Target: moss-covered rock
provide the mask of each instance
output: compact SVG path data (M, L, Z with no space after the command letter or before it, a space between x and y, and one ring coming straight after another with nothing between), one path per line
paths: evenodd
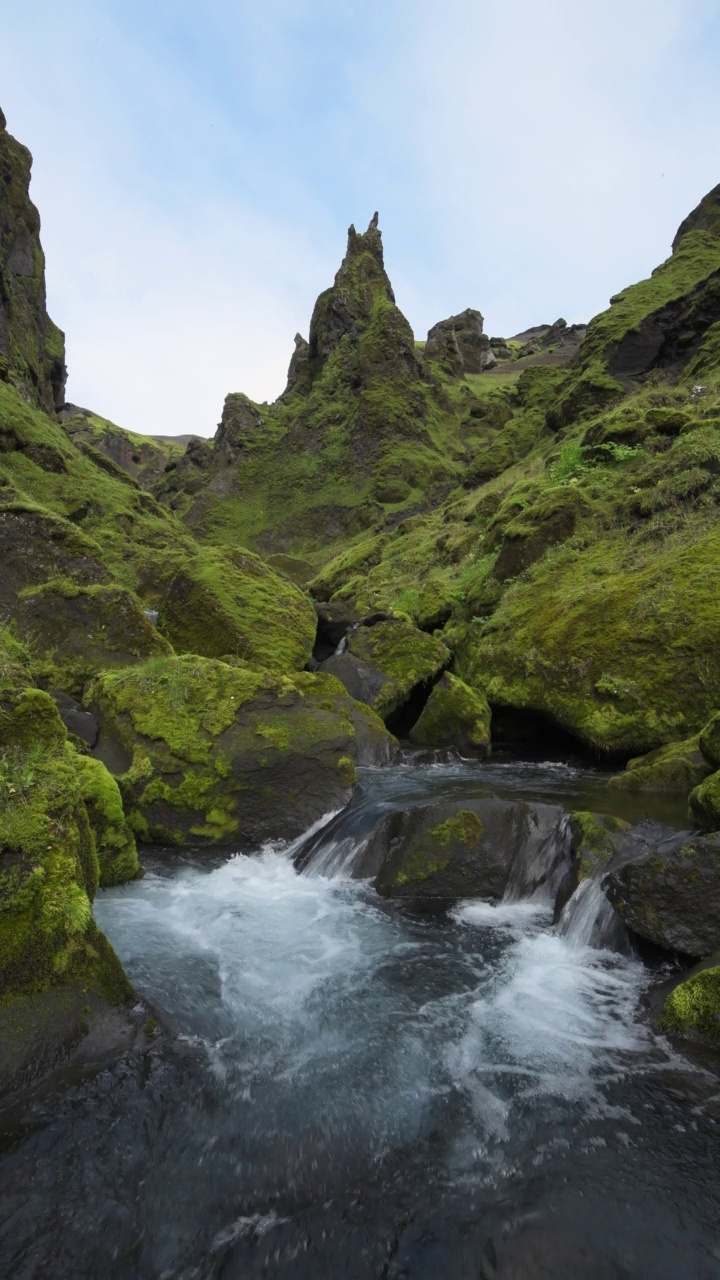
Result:
M116 780L101 761L89 755L78 755L75 763L80 793L86 808L95 843L98 866L99 888L105 888L137 878L141 875L135 839L125 817L119 788Z
M714 770L720 768L720 711L712 716L699 735L698 745L705 759Z
M673 792L687 795L707 777L710 768L699 746L698 735L680 742L675 742L645 755L631 759L628 763L624 772L611 778L609 785L617 790Z
M34 674L41 683L61 692L80 695L88 679L100 671L133 664L148 658L172 653L172 646L153 626L134 594L119 586L80 587L72 580L62 579L49 582L22 594L14 613L14 621L20 635L32 653Z
M409 734L410 740L418 745L434 748L453 747L487 756L490 749L490 709L485 698L458 679L446 672L432 690L425 707Z
M697 958L704 958L720 948L720 915L716 907L720 897L720 834L688 836L684 835L659 842L652 840L633 857L624 857L609 873L610 894L617 912L631 930L656 945Z
M130 821L138 837L170 844L227 842L244 851L256 850L268 839L293 839L325 813L348 803L355 779L355 764L374 757L390 739L369 709L355 705L338 682L328 676L297 673L292 677L194 656L152 660L139 667L98 677L86 698L99 709L102 729L96 752L118 778Z
M630 829L630 824L613 816L589 811L576 811L571 814L572 852L576 874L576 883L597 876L605 871L621 847L623 834Z
M714 830L720 829L720 770L712 773L691 792L689 799L690 812L699 825Z
M255 555L238 548L206 548L190 559L176 572L160 608L158 626L177 650L215 658L232 655L272 670L289 671L303 668L311 655L315 638L317 621L312 603L308 596L286 578L281 578Z
M0 724L0 1032L3 1044L0 1091L22 1083L52 1066L88 1036L100 1022L114 1021L113 1036L127 1039L131 1032L121 1012L134 995L110 946L94 924L91 906L100 875L94 827L102 833L103 856L106 860L110 825L117 834L123 824L122 810L113 812L110 824L99 822L97 792L113 780L100 778L98 768L91 786L87 783L90 770L67 741L65 730L51 696L4 672ZM85 797L91 794L92 823Z
M720 953L703 965L698 966L671 991L666 1000L658 1022L661 1029L672 1035L699 1041L720 1052Z
M501 898L516 875L524 890L530 892L555 879L559 864L545 857L537 879L533 879L534 854L558 831L562 811L554 807L487 798L478 800L442 801L393 814L387 824L386 838L388 851L376 879L376 888L382 895L399 898L426 909L444 909L460 899L477 897L493 901ZM530 879L525 883L526 870Z
M421 632L403 619L390 619L371 626L361 626L349 635L347 648L350 655L377 672L382 679L377 691L372 698L371 705L383 719L388 719L401 708L416 687L434 680L449 663L451 655L446 645L437 637Z

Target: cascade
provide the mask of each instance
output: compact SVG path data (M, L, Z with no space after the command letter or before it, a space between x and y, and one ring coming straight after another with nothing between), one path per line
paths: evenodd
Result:
M563 909L558 926L558 932L570 946L576 949L588 946L599 949L606 949L631 954L632 950L627 930L606 896L600 879L588 878L581 882Z
M504 901L509 903L532 900L542 900L554 903L561 883L571 864L571 834L569 818L565 815L546 833L530 831L518 850L512 868L509 882L503 897Z

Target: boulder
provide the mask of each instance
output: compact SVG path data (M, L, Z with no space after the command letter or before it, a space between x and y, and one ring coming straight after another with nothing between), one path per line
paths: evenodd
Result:
M701 1042L720 1052L720 952L693 969L675 986L666 999L658 1023L660 1029L670 1034Z
M520 898L545 889L551 901L567 867L566 844L562 836L562 810L554 806L487 798L478 800L442 801L393 814L386 825L387 853L376 879L376 889L384 896L402 899L422 908L443 910L464 897L498 901L513 886Z
M298 673L290 676L188 655L154 660L139 667L100 676L89 689L85 700L99 712L102 728L95 754L116 774L134 833L143 839L171 845L231 841L236 848L248 852L259 849L267 839L295 839L325 813L345 806L353 791L356 764L381 762L389 757L393 742L373 712L351 700L339 682L329 676Z
M482 694L472 689L462 681L446 672L433 688L424 709L409 734L410 741L418 745L434 748L451 747L485 756L490 754L490 725L491 713L488 703Z
M411 696L426 691L450 662L450 652L443 642L435 637L419 631L408 622L398 618L391 618L371 626L362 625L348 635L346 654L323 665L323 670L329 670L345 683L350 693L374 708L393 731L401 732L404 726L395 722Z
M701 752L713 770L720 769L720 711L712 716L699 735L698 744Z
M258 557L240 548L217 548L207 547L186 561L174 576L159 611L158 628L178 651L194 653L211 658L233 656L272 670L289 671L302 668L311 656L316 634L316 616L312 602L302 590L286 578L281 578Z
M59 579L25 592L15 608L14 619L19 634L32 651L34 671L41 682L58 691L79 696L88 680L100 671L130 665L148 658L172 653L171 645L154 627L134 594L123 587L115 585L85 587L67 579Z
M124 813L120 791L116 780L100 760L88 755L78 755L75 763L80 795L85 805L94 839L98 865L98 883L100 888L110 887L141 877L142 871L139 862L135 840Z
M663 839L651 836L644 837L636 830L632 845L623 852L617 866L611 867L608 877L608 893L619 915L633 932L660 947L698 958L704 958L720 948L720 915L716 906L720 898L720 834L698 835L683 833Z
M631 759L628 763L624 772L611 778L609 785L615 789L629 791L645 791L674 792L687 795L705 779L711 770L700 748L698 736L679 742L671 743L645 755Z
M701 826L714 830L720 828L720 769L706 777L691 793L689 799L690 813Z

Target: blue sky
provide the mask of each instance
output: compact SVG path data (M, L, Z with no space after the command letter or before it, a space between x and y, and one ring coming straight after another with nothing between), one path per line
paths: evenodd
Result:
M588 319L622 286L645 275L666 256L678 222L720 178L720 4L711 0L518 0L511 7L480 0L264 0L263 6L243 0L62 0L28 0L3 15L0 98L10 128L35 155L32 194L42 214L50 312L67 333L70 398L139 431L212 433L229 389L272 400L282 388L296 330L307 333L312 304L339 266L349 222L363 226L379 208L388 266L397 298L420 338L437 319L472 305L484 312L487 333L507 335L541 321Z

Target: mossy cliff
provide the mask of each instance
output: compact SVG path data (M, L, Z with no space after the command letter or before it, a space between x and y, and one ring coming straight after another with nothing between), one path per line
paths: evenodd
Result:
M48 317L46 307L44 257L39 237L40 221L38 211L28 196L32 161L31 153L7 132L5 117L0 109L0 379L14 384L27 400L52 413L64 402L65 372L64 335Z
M59 1061L134 996L110 945L94 924L91 903L99 883L117 883L140 873L135 844L124 817L116 783L99 762L82 759L70 743L51 696L31 685L26 654L7 633L0 631L0 1033L3 1045L0 1089L23 1082ZM112 1035L122 1033L122 1013Z

